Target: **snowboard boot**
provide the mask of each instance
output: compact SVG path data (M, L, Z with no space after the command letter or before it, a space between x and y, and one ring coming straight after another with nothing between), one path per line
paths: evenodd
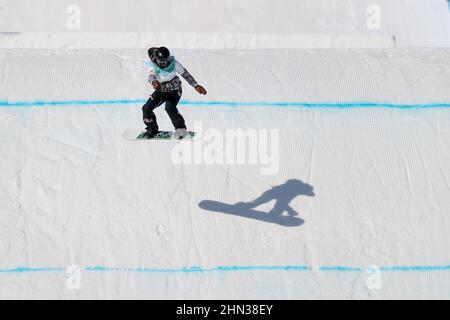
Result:
M157 135L159 131L157 126L148 126L146 129L145 137L148 139L150 139Z
M185 138L188 134L187 129L185 128L179 128L175 130L175 135L177 139L181 139Z

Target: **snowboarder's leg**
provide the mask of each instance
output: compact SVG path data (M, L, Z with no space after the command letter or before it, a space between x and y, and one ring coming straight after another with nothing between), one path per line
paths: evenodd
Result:
M273 189L269 189L271 190L266 191L257 198L249 202L240 202L241 205L245 205L250 208L254 208L268 202L274 200L272 199L276 199L276 195L273 194Z
M298 214L292 207L288 205L286 208L286 212L287 212L289 216L297 216Z
M181 97L181 89L178 91L174 91L168 94L166 101L165 109L168 114L175 129L186 129L186 127L184 119L177 109L177 105Z
M273 208L268 212L269 214L278 215L282 215L284 211L288 210L287 209L286 206L280 203L280 201L276 201L276 202Z
M155 135L158 131L157 119L153 111L153 110L164 102L163 96L161 92L157 91L155 91L150 97L147 101L142 108L143 114L143 119L145 126L146 124L146 129L150 135Z

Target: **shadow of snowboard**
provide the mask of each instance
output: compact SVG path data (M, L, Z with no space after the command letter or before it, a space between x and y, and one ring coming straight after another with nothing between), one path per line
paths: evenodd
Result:
M282 226L291 227L301 226L304 222L304 220L297 217L288 216L282 215L276 215L261 211L246 208L237 204L232 205L216 201L208 200L204 200L199 203L199 207L205 210L223 213L232 215L261 221L271 223L277 224Z

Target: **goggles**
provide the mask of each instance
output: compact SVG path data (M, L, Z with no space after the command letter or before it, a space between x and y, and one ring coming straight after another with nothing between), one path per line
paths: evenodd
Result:
M163 68L167 67L170 63L171 62L171 58L170 58L166 60L156 59L156 61L159 67Z

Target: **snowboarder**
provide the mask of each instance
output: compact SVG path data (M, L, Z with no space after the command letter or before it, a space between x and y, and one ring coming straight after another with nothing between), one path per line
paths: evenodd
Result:
M153 47L147 50L150 60L147 64L150 68L148 80L155 90L142 108L143 114L143 120L146 126L146 137L149 139L155 136L158 132L158 124L153 110L165 102L165 109L168 114L175 129L175 134L178 139L182 139L188 134L184 119L177 109L177 105L182 95L182 84L180 79L176 74L180 74L189 84L195 88L197 92L203 95L207 94L205 88L197 83L190 73L179 63L166 47Z

